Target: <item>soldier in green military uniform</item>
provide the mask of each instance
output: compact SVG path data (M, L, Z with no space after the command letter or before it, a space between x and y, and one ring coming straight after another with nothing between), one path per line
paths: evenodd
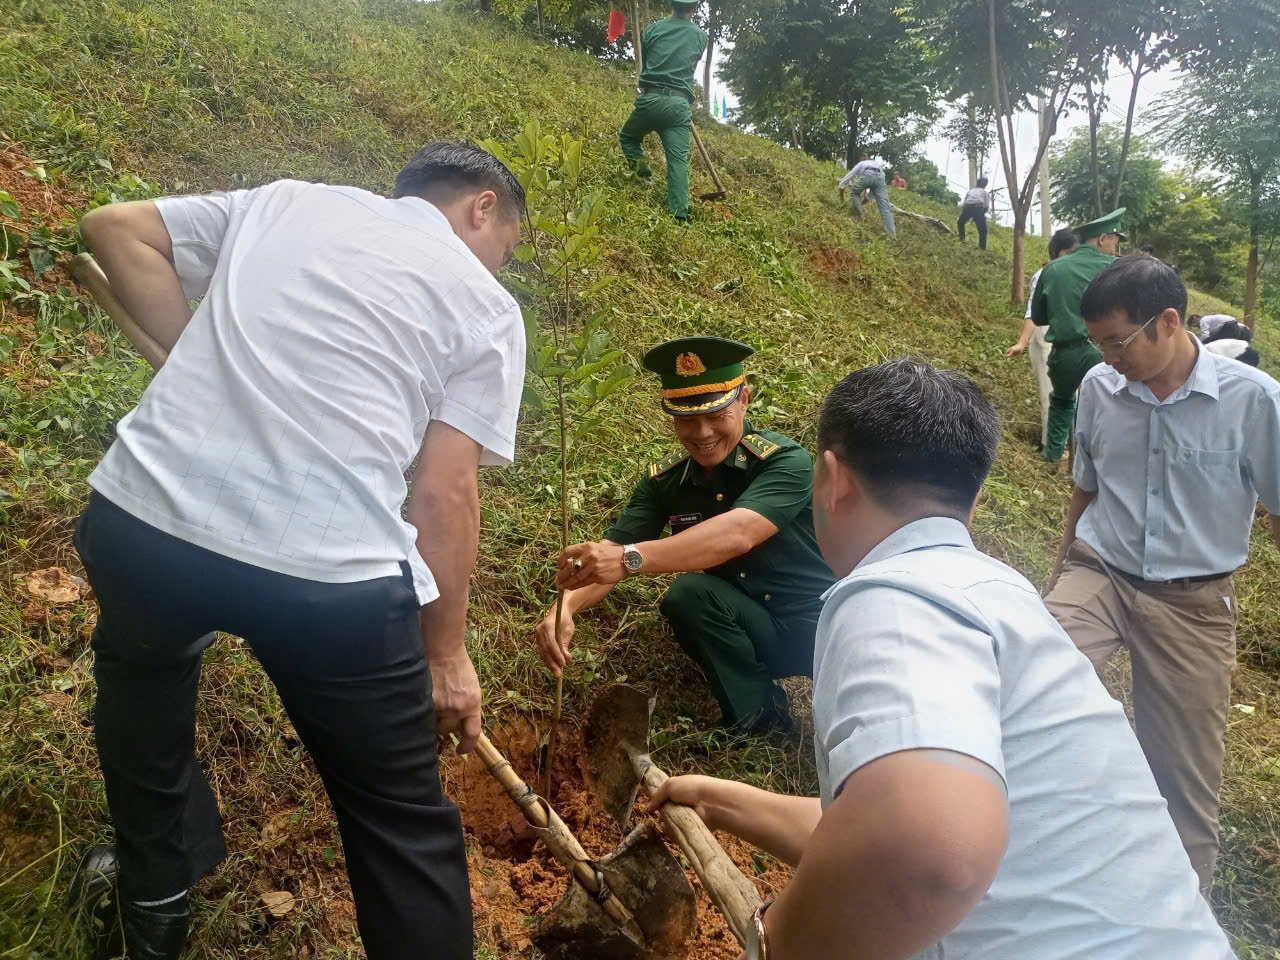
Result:
M651 132L657 132L663 145L667 167L667 207L671 214L683 221L689 219L688 157L692 119L691 104L694 98L694 70L708 43L707 34L691 21L699 1L673 0L673 16L651 23L643 32L641 41L642 71L639 80L640 92L631 115L620 130L619 138L623 154L639 176L648 178L653 174L643 151L643 139Z
M661 377L663 404L683 449L648 467L625 508L600 541L570 545L559 557L558 582L565 592L560 646L556 644L554 605L538 628L536 637L544 662L559 675L566 662L576 613L602 600L623 577L679 572L660 604L680 646L701 665L728 725L745 731L790 726L788 701L774 678L811 674L815 632L824 593L834 579L816 544L811 508L813 463L805 448L782 434L754 428L746 418L749 393L741 362L754 351L744 343L713 337L692 337L667 342L647 352L643 365ZM669 524L672 536L659 539Z
M1122 233L1125 207L1073 229L1083 242L1075 250L1044 265L1031 302L1031 318L1036 325L1049 327L1044 338L1052 345L1047 364L1052 387L1043 456L1053 462L1061 460L1074 422L1077 391L1087 371L1102 360L1102 354L1089 342L1080 304L1085 288L1100 271L1116 259L1119 243L1128 238Z

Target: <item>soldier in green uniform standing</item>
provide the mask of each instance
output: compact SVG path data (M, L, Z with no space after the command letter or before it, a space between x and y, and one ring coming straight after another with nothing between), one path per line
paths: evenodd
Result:
M656 131L663 145L667 167L667 208L679 220L686 221L689 215L688 184L688 164L695 68L707 46L708 35L691 20L699 1L673 0L673 16L651 23L643 32L641 41L642 71L639 81L640 91L632 113L621 129L619 136L622 152L638 175L646 178L653 175L641 146L646 135Z
M1031 319L1038 326L1048 326L1045 340L1052 345L1047 364L1051 386L1048 419L1043 455L1046 460L1056 462L1062 459L1074 420L1077 392L1085 374L1102 359L1102 355L1089 341L1080 305L1085 288L1102 269L1115 260L1120 241L1127 239L1122 231L1126 208L1121 207L1104 216L1074 229L1082 242L1073 252L1060 256L1043 267L1031 304Z
M690 337L667 342L647 352L643 365L661 377L663 404L683 449L649 467L622 512L600 541L571 545L558 557L558 582L565 590L560 646L556 645L554 605L537 629L536 639L546 665L559 675L568 659L575 615L603 599L623 577L679 572L659 607L683 650L701 665L728 725L748 732L791 725L786 695L773 679L812 673L815 632L824 593L834 579L816 544L811 508L813 464L807 450L783 434L755 429L746 418L749 393L741 362L754 351L744 343L713 337ZM659 539L669 524L672 536Z

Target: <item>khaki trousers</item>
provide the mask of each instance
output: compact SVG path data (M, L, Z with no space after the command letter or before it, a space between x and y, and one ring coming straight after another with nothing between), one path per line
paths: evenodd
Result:
M1047 327L1037 326L1029 343L1027 351L1035 380L1040 403L1042 432L1041 433L1041 446L1047 445L1048 437L1049 400L1052 387L1048 372L1048 358L1052 345L1045 340Z
M1235 588L1230 576L1194 584L1135 584L1106 563L1084 541L1076 540L1069 550L1058 581L1044 603L1084 655L1099 669L1123 645L1133 663L1133 707L1135 732L1179 835L1206 895L1212 887L1217 855L1217 794L1222 778L1222 759L1235 657Z
M1059 579L1044 603L1093 666L1099 668L1123 645L1129 650L1132 666L1132 689L1136 734L1205 894L1211 887L1218 851L1219 817L1218 797L1224 753L1224 737L1235 658L1236 600L1231 576L1198 583L1134 583L1107 564L1086 544L1076 539L1069 550Z

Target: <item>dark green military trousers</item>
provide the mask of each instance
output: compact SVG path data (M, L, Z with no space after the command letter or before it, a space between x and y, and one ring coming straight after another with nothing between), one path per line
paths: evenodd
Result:
M675 94L644 93L635 100L633 112L620 130L619 137L622 152L635 169L648 170L642 143L650 132L657 132L664 148L667 168L667 207L670 213L682 221L689 216L689 175L688 170L690 135L692 120L690 103L685 97Z
M815 635L820 604L779 617L731 582L707 573L690 573L677 576L660 603L661 614L669 621L679 646L702 667L713 693L721 707L726 725L745 730L789 723L787 695L773 682L775 678L812 674Z
M1075 416L1077 391L1087 371L1102 361L1102 354L1085 339L1063 344L1054 342L1047 362L1048 374L1052 388L1049 399L1048 421L1043 455L1046 460L1055 462L1060 460L1069 440Z

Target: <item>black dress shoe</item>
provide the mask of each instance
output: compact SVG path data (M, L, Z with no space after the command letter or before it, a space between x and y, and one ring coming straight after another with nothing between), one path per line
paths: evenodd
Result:
M144 907L129 903L123 905L123 916L124 936L130 960L180 960L184 953L189 929L190 915L186 894L179 899L162 905Z
M81 857L72 878L66 901L66 910L72 917L81 921L87 932L91 957L95 960L110 960L122 956L124 949L123 935L116 895L119 867L114 847L106 845L96 845L88 848Z
M80 916L88 927L92 960L115 960L124 956L127 944L129 960L180 960L185 949L190 921L190 914L186 895L168 903L147 907L119 901L117 893L119 867L114 847L98 845L89 848L82 856L72 880L67 899L68 912Z

